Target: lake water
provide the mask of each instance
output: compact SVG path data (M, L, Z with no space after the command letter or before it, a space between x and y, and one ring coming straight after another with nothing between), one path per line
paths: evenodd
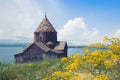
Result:
M18 47L14 46L10 47L12 46L3 46L5 47L1 46L0 49L0 61L9 62L10 63L14 63L14 56L12 55L19 53L21 53L23 51L24 47L25 46L21 47L16 46ZM68 48L68 56L69 56L76 53L83 53L82 48Z

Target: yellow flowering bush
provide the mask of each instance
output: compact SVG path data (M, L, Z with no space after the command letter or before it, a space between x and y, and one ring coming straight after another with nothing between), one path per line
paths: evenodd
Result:
M78 65L78 63L73 63L69 65L65 68L68 70L73 70L77 69Z
M71 73L69 72L63 72L63 75L66 77L70 77L71 75Z
M103 38L104 41L108 41L108 36L104 36L104 40Z
M105 75L100 75L98 76L97 76L93 79L96 80L111 80Z
M53 76L47 76L44 78L42 79L45 80L69 80L71 76L71 73L66 71L65 72L63 71L64 72L60 71L56 71L51 75Z
M73 55L72 55L68 58L73 59L80 58L80 54L75 54Z
M67 62L67 58L65 57L63 58L61 58L61 62Z
M62 72L61 71L57 71L53 73L53 76L61 76L62 74Z
M113 68L114 64L113 61L109 60L108 61L104 61L104 65L108 68Z
M83 50L85 53L89 53L90 51L90 49L88 47L87 49L83 49Z
M48 77L45 77L44 80L46 79L47 80L47 79L49 80L115 80L116 78L120 78L120 69L118 64L120 63L120 39L114 38L110 38L106 36L104 37L104 41L108 41L112 43L108 45L106 45L102 43L91 44L91 45L83 49L84 53L85 54L75 54L68 57L61 58L60 62L61 60L62 69L58 70L53 72L52 75L50 75L49 79L48 79ZM91 52L91 49L94 48L94 51ZM114 74L114 75L111 74L115 73Z

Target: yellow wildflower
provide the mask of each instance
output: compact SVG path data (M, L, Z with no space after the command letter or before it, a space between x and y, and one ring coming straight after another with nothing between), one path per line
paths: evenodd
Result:
M63 80L67 80L69 79L65 77L64 79L63 77Z
M96 65L98 64L94 63L94 67L98 66Z
M49 80L50 76L46 76L46 77L41 80Z
M78 58L80 57L80 54L75 54L70 56L71 59Z
M93 53L92 51L91 56L95 57L99 56L99 52L97 51L94 52Z
M74 77L69 80L76 80Z
M109 61L104 61L104 65L108 68L113 68L114 64L111 60L107 60Z
M65 57L63 58L61 58L61 62L67 62L67 58Z
M80 58L76 58L76 60L75 58L73 62L76 63L80 63L81 59L80 61Z
M63 74L66 78L67 77L71 76L70 72L63 72Z
M85 53L89 53L90 51L90 49L85 49L84 51Z
M117 55L112 55L112 59L116 59L119 60L119 56Z
M49 80L49 78L44 78L41 80Z
M101 48L102 44L100 43L96 43L96 48Z
M97 76L93 79L96 80L111 80L105 75L100 75L98 76Z
M78 65L78 63L73 63L69 65L69 67L68 65L66 69L69 70L73 70L77 69Z
M32 67L32 64L30 63L27 65L30 67Z
M46 63L49 64L50 64L50 62Z
M56 77L52 77L52 80L57 80Z
M62 72L61 71L57 71L53 73L53 76L61 76L62 74Z
M77 77L81 74L78 73L73 74Z
M108 36L104 36L104 39L102 40L107 41L108 40Z
M111 44L109 47L109 48L114 50L118 50L117 46L115 44Z

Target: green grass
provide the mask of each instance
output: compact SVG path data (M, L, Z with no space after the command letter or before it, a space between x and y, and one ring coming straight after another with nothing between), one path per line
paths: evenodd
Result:
M60 70L62 69L60 59L54 59L52 60L46 60L38 62L34 62L21 64L10 64L2 62L0 62L0 80L42 80L42 78L43 78L48 75L49 75L55 71L59 69ZM30 64L32 64L32 66L27 66Z
M61 60L59 59L52 59L50 60L45 60L37 62L33 62L20 64L12 64L1 62L0 63L0 80L41 80L47 76L53 75L52 74L56 71L64 71L63 67L62 69L63 65L67 65L69 64L69 60L68 62L61 62ZM93 76L94 75L90 72L95 72L95 68L93 71L93 66L90 65L83 61L83 64L79 64L78 69L75 70L75 72L77 72L81 74L83 73L83 75L81 76L85 77L88 72L89 77L88 75L87 78L90 80ZM120 70L119 68L120 67L116 68L112 71L106 70L110 73L106 73L106 75L108 75L110 77L112 78L109 80L120 80L118 79L117 79L113 76L115 75L119 75L120 73L119 74ZM105 70L102 67L103 71ZM31 65L31 66L29 65L30 63ZM113 73L114 71L114 75ZM77 80L79 80L78 78Z

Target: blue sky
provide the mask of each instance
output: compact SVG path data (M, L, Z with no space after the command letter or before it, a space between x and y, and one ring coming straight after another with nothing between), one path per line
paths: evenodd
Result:
M120 37L120 25L119 20L120 22L120 15L119 17L120 11L120 0L0 0L0 41L5 42L32 42L34 37L33 34L35 29L37 28L41 21L44 17L45 11L47 14L47 16L55 28L58 32L58 40L68 41L70 43L77 45L87 45L91 43L98 42L102 41L103 36L108 35L106 36L115 37Z

